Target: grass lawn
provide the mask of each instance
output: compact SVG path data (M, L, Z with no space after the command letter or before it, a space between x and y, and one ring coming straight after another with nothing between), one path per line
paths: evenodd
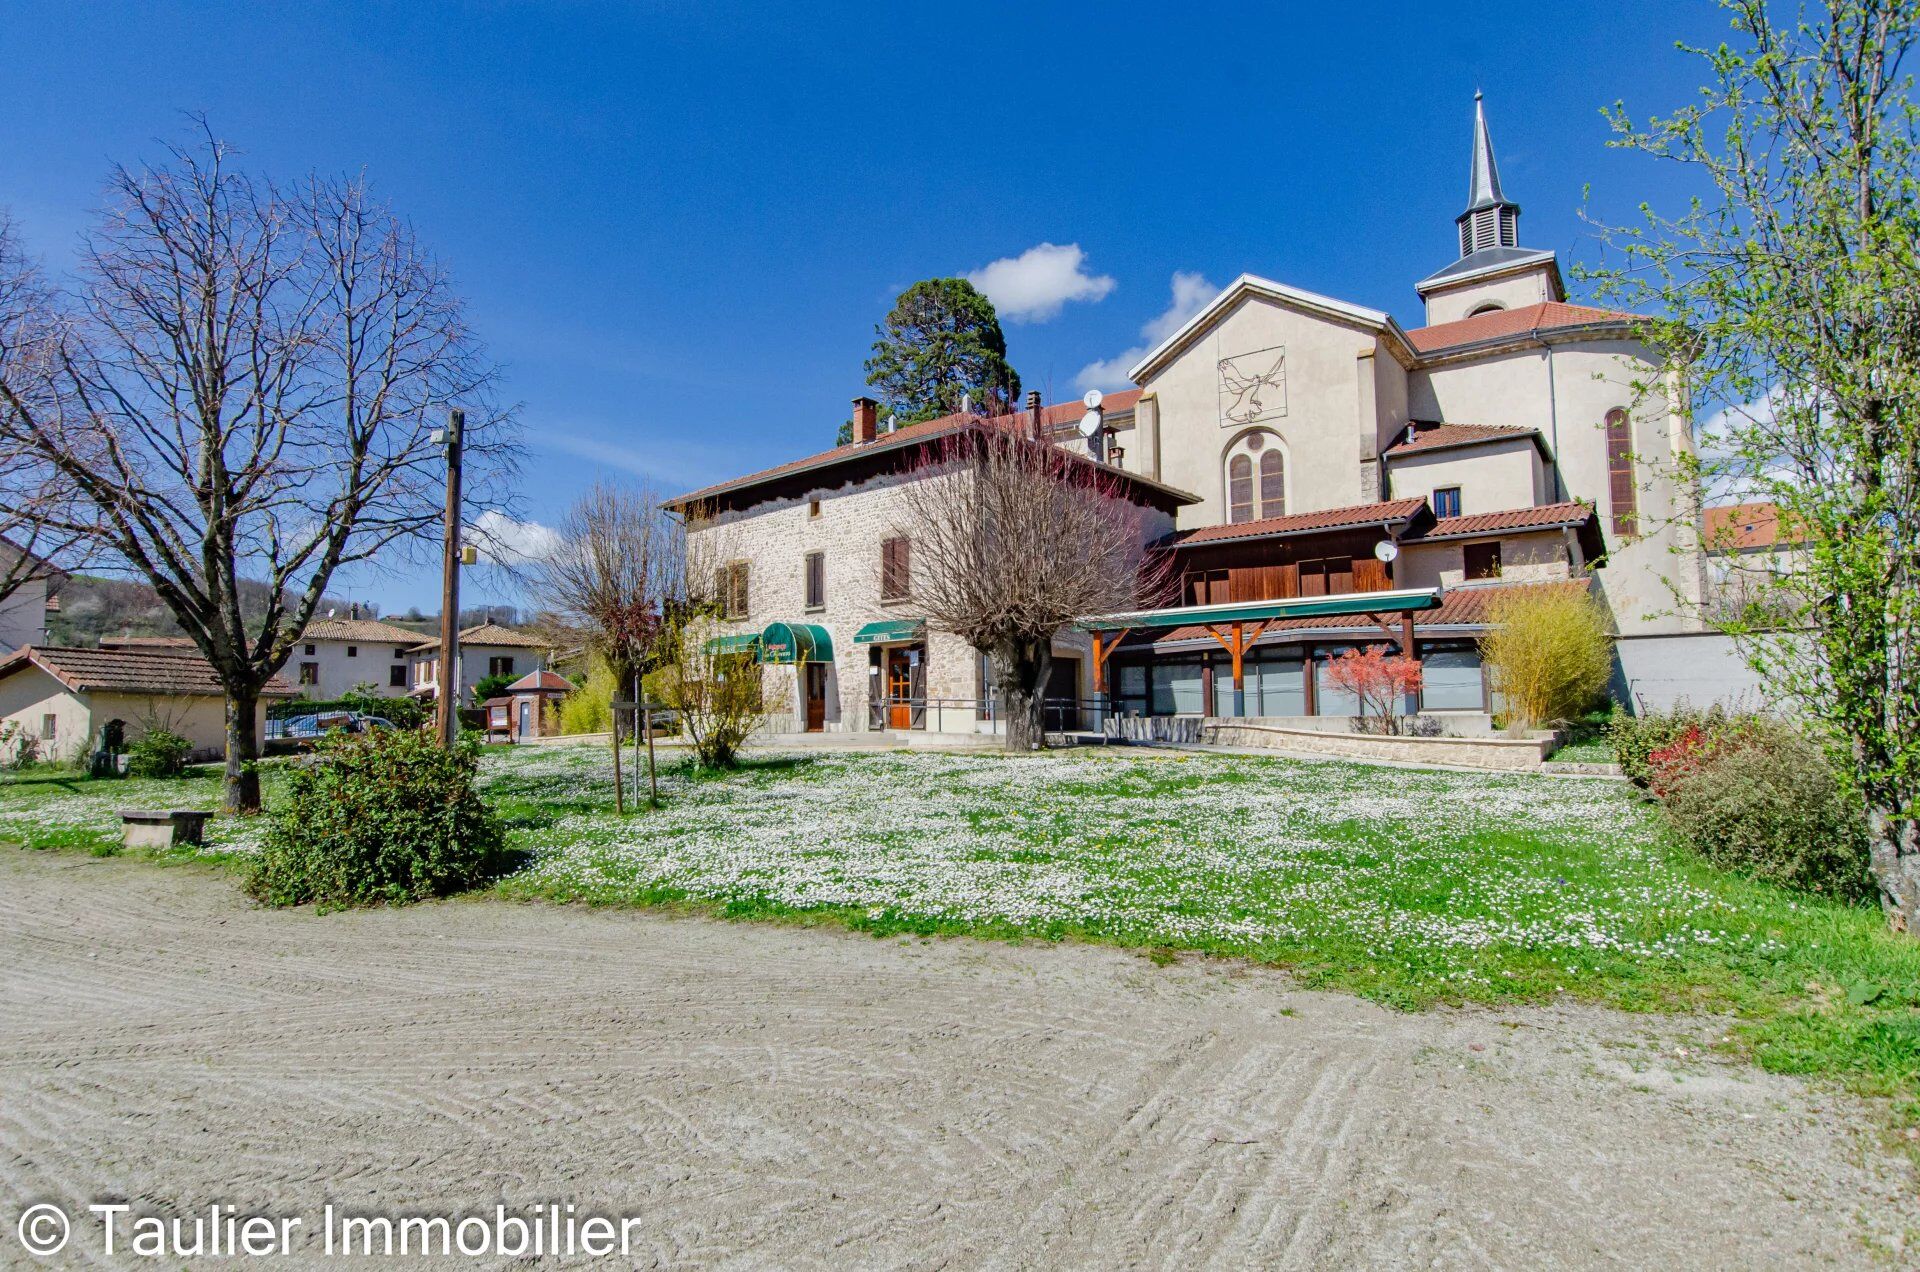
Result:
M1633 1009L1717 1009L1740 1017L1729 1043L1773 1070L1837 1076L1863 1092L1894 1096L1901 1119L1920 1124L1920 942L1887 935L1877 910L1833 905L1715 871L1670 842L1655 811L1620 783L1375 768L1356 764L1122 750L1041 756L836 754L764 759L733 775L709 778L675 766L663 781L664 808L621 819L612 813L608 756L599 747L494 750L482 762L486 791L530 863L494 886L500 897L703 908L730 916L834 921L871 931L1094 940L1162 952L1196 950L1289 967L1309 985L1347 989L1403 1008L1462 1001L1542 1001L1563 994ZM211 770L171 783L11 780L0 785L0 841L100 849L117 839L116 809L144 805L213 807L218 780ZM257 843L260 826L217 819L208 856L241 862Z

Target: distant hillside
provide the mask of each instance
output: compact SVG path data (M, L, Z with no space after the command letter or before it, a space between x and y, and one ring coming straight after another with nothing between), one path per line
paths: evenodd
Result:
M102 636L176 636L184 634L150 585L131 580L73 574L59 587L59 610L49 615L48 636L50 644L87 647L97 646ZM241 581L242 612L253 620L263 613L269 592L263 583ZM328 598L321 601L317 612L324 615L330 607L346 614L349 602ZM362 606L362 613L369 613L370 607Z

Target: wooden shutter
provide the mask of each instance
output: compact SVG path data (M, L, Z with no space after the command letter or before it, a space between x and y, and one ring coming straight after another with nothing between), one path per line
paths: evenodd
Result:
M749 563L737 562L728 567L728 584L726 602L726 617L741 618L748 616L749 578Z
M882 541L882 572L881 589L882 599L891 600L904 598L909 594L910 574L910 540L905 537L894 537Z
M1386 563L1371 557L1353 558L1352 570L1353 590L1357 592L1371 592L1388 590L1389 586Z
M810 609L818 609L825 605L824 552L813 552L806 555L805 605Z
M1637 494L1633 462L1633 441L1630 415L1624 408L1615 408L1606 414L1606 440L1611 518L1614 533L1623 537L1637 534Z

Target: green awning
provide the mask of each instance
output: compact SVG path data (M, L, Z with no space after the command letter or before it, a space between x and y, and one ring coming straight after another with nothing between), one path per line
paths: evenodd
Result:
M759 633L746 633L718 636L707 641L704 647L704 652L709 655L728 655L759 656L761 637Z
M1125 628L1155 628L1338 615L1405 614L1437 608L1441 602L1440 588L1421 588L1235 603L1203 605L1121 613L1080 619L1076 626L1084 630L1109 630Z
M833 661L831 637L824 628L815 624L775 622L767 626L759 636L761 660L767 664L826 663Z
M863 626L854 635L855 645L917 641L924 638L926 633L926 620L917 618L872 622Z

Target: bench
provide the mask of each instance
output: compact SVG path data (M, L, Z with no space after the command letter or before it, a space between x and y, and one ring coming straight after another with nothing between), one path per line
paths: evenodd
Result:
M213 814L208 811L176 809L172 810L123 810L121 814L123 825L123 845L128 848L164 848L178 846L199 846L204 844L206 823Z

